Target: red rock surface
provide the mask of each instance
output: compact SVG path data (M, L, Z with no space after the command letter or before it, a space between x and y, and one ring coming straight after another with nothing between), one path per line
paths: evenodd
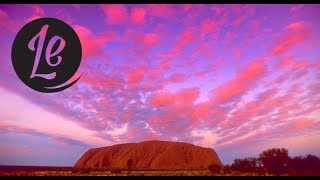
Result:
M140 169L168 170L179 169L207 169L208 165L215 164L222 165L221 161L216 153L213 149L196 146L188 143L161 141L144 141L146 142L136 143L120 144L106 147L90 149L81 157L75 165L75 167L109 167L127 169L127 159L133 159L133 167Z

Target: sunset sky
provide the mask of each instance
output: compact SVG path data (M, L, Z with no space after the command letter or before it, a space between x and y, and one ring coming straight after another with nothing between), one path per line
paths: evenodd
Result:
M72 166L85 151L91 148L123 143L151 140L181 141L215 149L223 163L230 163L236 158L256 156L263 150L275 147L289 148L289 155L304 155L309 153L320 156L320 25L319 17L320 5L0 5L0 165L33 165ZM13 68L11 61L11 47L16 34L27 22L41 17L53 17L67 22L77 33L82 43L83 57L78 73L83 75L77 83L64 91L48 94L34 91L21 82Z

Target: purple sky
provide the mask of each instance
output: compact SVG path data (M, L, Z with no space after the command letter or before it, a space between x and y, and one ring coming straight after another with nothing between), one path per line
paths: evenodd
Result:
M303 155L309 153L320 156L320 50L320 36L319 5L0 5L0 164L17 165L34 165L71 166L89 148L104 146L121 143L155 140L183 141L215 149L223 163L231 163L234 158L256 156L263 150L275 147L289 148L289 155ZM74 28L81 40L83 49L83 57L78 73L83 75L75 85L61 92L50 94L40 93L29 88L20 81L13 69L11 62L11 48L15 35L27 22L40 17L53 17L63 20Z

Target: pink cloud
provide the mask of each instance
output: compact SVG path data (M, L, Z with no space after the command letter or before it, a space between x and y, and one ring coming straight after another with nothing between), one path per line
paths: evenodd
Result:
M258 60L251 62L237 74L237 79L245 81L250 81L263 76L266 68L266 59L261 59L263 60Z
M298 85L293 85L295 86L290 86L292 87L288 90L288 94L292 95L290 96L295 96L303 94L303 92L302 88Z
M290 8L290 12L294 13L302 9L304 6L303 4L298 4L300 5L295 5Z
M203 20L201 24L202 25L201 32L200 36L202 39L215 28L217 27L217 22L209 18L204 20Z
M117 25L125 23L127 21L128 17L127 9L126 9L125 5L115 4L112 4L108 5L101 5L101 7L106 16L105 20L107 24Z
M176 74L172 74L169 78L169 81L175 83L179 83L185 81L187 79L187 75L180 73L174 73Z
M295 61L295 59L291 57L287 57L282 59L277 63L276 68L284 71L286 71L291 70L292 66Z
M4 11L0 9L0 27L5 28L6 30L6 28L13 32L16 32L18 30L18 26L19 24L15 21L11 20L7 13ZM1 33L1 29L0 31Z
M253 84L257 83L258 80L263 77L265 70L265 60L258 60L260 61L251 62L249 65L236 75L237 76L229 81L228 81L217 88L213 91L214 93L213 103L223 103L228 101L232 98L242 94L249 90L249 89Z
M215 6L212 8L215 13L215 14L219 15L223 15L222 14L225 10L223 7Z
M307 76L309 72L309 69L307 68L303 69L300 69L296 71L292 74L292 79L290 79L294 81Z
M38 5L33 5L32 7L34 11L34 13L40 16L44 16L45 14L44 10Z
M210 56L212 53L209 47L211 47L207 44L209 43L204 43L202 44L197 48L193 51L191 56L195 57L200 53L205 53L206 57L210 57Z
M237 33L232 31L228 31L227 33L226 31L226 36L225 34L226 38L231 39L235 39L239 36L238 35Z
M68 24L71 25L69 24L73 24L73 23L76 19L77 18L73 17L68 13L67 13L62 9L58 9L55 13L56 18L57 18L64 21Z
M143 43L146 45L151 45L149 46L157 44L159 40L159 36L157 34L153 33L146 33L148 34L144 34L143 39Z
M283 74L279 76L271 82L270 81L270 85L274 86L282 84L285 82L286 82L291 79L290 78L287 74Z
M190 28L188 28L184 30L180 36L179 36L177 45L174 47L173 51L175 51L180 52L183 48L194 40L195 33L194 29Z
M163 91L163 92L158 93L150 99L150 104L154 106L166 106L174 104L174 94L170 93L172 92L167 91Z
M184 4L183 6L183 10L184 12L188 11L192 8L192 4Z
M232 9L233 9L234 13L237 15L235 19L233 20L233 24L236 26L238 26L244 22L244 21L248 19L248 17L249 17L254 14L255 10L255 5L251 5L253 4L249 5L234 5Z
M191 105L198 97L200 92L199 88L195 87L191 88L182 89L174 93L167 91L163 91L156 94L150 99L150 104L154 106L167 106L175 104L179 105L183 105L183 106L187 105ZM178 108L178 106L172 109Z
M152 129L157 133L162 135L163 138L170 138L170 139L174 136L180 135L182 131L189 127L190 127L190 123L193 122L187 117L190 117L190 111L188 106L180 105L177 104L170 107L161 107L161 111L156 114L158 115L153 116L150 121ZM153 118L156 117L158 118Z
M209 77L215 78L217 74L217 72L226 61L226 59L224 58L220 58L213 64L211 64L199 71L193 73L195 74L191 75L194 76L198 78L198 79L202 79L206 76L211 76ZM192 66L191 64L190 66Z
M161 118L157 117L152 117L151 122L154 123L162 123L163 121Z
M229 129L239 127L245 123L248 122L250 122L251 118L255 117L257 112L258 111L250 111L246 109L246 106L245 106L241 108L236 110L236 111L232 113L232 117L227 120L228 121L223 121L221 125L222 128Z
M153 70L149 70L148 75L146 78L148 82L148 84L152 84L155 80L159 78L160 74L160 70L156 70L152 69Z
M213 132L209 130L205 130L202 129L198 130L192 130L190 134L191 136L200 138L200 140L194 142L195 144L203 147L213 148L216 144L219 138L218 135Z
M295 46L303 44L310 36L310 29L309 25L305 22L301 21L296 22L292 23L285 27L284 32L279 36L277 40L277 44L272 48L271 54L275 56L281 55L288 52L294 48Z
M292 7L290 9L290 14L291 18L297 18L303 16L306 12L310 11L307 9L310 7L303 5L305 4L295 4L297 5L292 5Z
M277 89L273 89L273 90L267 92L260 95L259 99L266 101L266 100L270 100L270 99L275 97L279 91Z
M294 121L295 122L291 124L290 122L290 126L292 129L292 131L294 131L306 129L311 127L316 124L319 125L319 124L316 120L304 117L300 118Z
M145 139L146 141L149 140L161 140L162 138L159 134L153 133L149 133L145 135Z
M140 81L142 79L146 72L146 68L142 67L143 68L139 68L132 71L127 75L127 81L130 83L132 83Z
M110 36L105 36L103 35L97 36L89 29L83 26L77 25L73 25L74 29L78 35L80 39L82 46L83 54L83 58L88 58L88 57L101 55L103 52L103 47L105 44L110 38Z
M25 22L30 22L37 19L42 18L42 16L38 15L33 15L25 20L27 21Z
M254 35L258 35L257 34L259 30L260 24L261 22L258 20L254 20L250 22L249 25L250 32Z
M310 64L311 63L307 60L300 60L302 61L297 61L293 66L293 68L300 69L302 69L308 67Z
M303 118L298 121L289 119L296 119L297 116L310 114L315 109L307 110L306 107L303 111L301 108L301 104L295 102L298 96L301 96L305 91L303 89L301 84L296 84L291 86L287 89L282 89L282 91L285 90L285 95L279 96L280 89L272 89L259 93L256 97L257 101L252 101L245 104L231 113L231 115L226 122L225 120L221 125L221 127L228 128L233 128L241 126L245 123L251 124L242 132L246 132L250 130L249 128L256 129L260 129L256 126L261 126L262 121L266 121L271 125L280 123L286 123L285 127L294 127L298 132L298 129L306 129L312 127L308 125L303 126L303 124L314 123L308 119ZM283 61L282 64L297 64L291 59L284 59L284 63ZM307 107L309 103L315 105L315 103L310 101L306 101L300 100L303 105ZM245 73L242 77L253 77L257 75L257 73L249 74ZM275 109L278 109L276 114L272 115L276 117L273 117L271 115ZM257 116L259 120L254 120L254 122L251 122L253 118L257 118ZM301 67L305 67L303 62ZM261 69L256 67L251 69ZM290 134L289 131L285 134ZM310 97L311 100L315 98ZM234 141L238 143L240 141ZM234 139L235 137L230 138ZM289 114L294 113L296 114Z
M174 13L175 10L173 9L173 5L167 4L151 4L149 5L148 6L150 11L149 11L151 15L156 17L167 18L171 17Z
M169 68L169 67L173 61L172 59L167 59L163 61L162 61L160 65L160 68L164 70L165 69Z
M198 98L199 94L200 93L199 88L190 88L186 89L183 89L179 91L175 94L175 99L177 103L180 103L184 105L188 105L191 104Z
M197 119L203 118L204 119L209 119L209 115L210 103L207 102L205 103L196 104L198 105L194 107L193 110L192 114L192 118Z
M238 60L239 60L239 59L241 56L241 51L239 49L233 48L232 51L232 53L235 59Z
M103 139L96 136L96 132L85 128L77 123L67 118L60 115L55 114L46 110L39 106L29 102L29 101L15 94L1 88L0 89L1 94L5 94L5 98L3 102L6 102L6 107L1 104L0 114L7 114L4 112L12 112L8 109L13 109L17 107L24 107L26 111L22 111L19 113L11 113L7 119L2 120L1 124L6 126L15 127L17 131L24 133L24 132L28 131L50 135L63 137L87 143L87 144L98 145L111 143L108 141ZM29 118L19 118L23 116ZM57 124L57 118L60 121ZM47 117L45 118L38 118L40 117Z
M147 12L145 8L139 7L133 7L131 11L131 19L133 23L138 24L143 24L145 22L146 14Z
M279 101L275 100L270 100L264 103L266 107L271 108L279 107L281 105Z
M36 19L38 19L44 17L45 15L44 9L42 8L38 5L33 5L32 8L33 8L33 12L32 16L26 19L26 22L30 22Z
M238 144L242 142L247 142L259 139L259 137L278 138L284 138L278 133L284 133L283 129L286 129L285 134L286 134L285 138L310 130L313 126L317 127L319 124L315 120L305 117L297 118L289 114L289 112L296 112L302 110L298 105L284 106L281 104L290 104L291 102L282 101L282 98L275 98L270 101L266 101L266 103L262 103L256 104L252 102L246 104L242 107L233 112L231 118L228 118L228 120L223 122L220 126L226 129L238 128L234 130L232 135L227 134L223 138L219 140L225 144L231 143ZM271 118L269 114L273 111L268 106L269 102L277 104L275 107L280 107L279 111L280 115L275 118ZM252 120L252 118L260 117L260 115L261 110L263 113L265 115L257 120ZM270 127L267 128L262 124L267 123ZM249 108L249 106L256 107L254 108Z
M0 20L5 20L9 18L8 14L4 11L0 9Z
M311 84L308 88L308 89L316 91L320 89L320 83L316 84Z

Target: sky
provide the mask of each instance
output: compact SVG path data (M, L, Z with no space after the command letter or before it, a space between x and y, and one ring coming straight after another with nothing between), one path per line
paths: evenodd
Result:
M224 164L231 163L236 158L257 156L261 151L271 148L288 148L290 156L310 154L320 156L320 36L319 5L222 5L146 5L66 5L7 5L1 4L0 10L0 165L11 165L73 166L82 154L90 148L150 140L180 141L214 149ZM79 36L82 45L83 57L77 73L83 75L77 83L64 91L53 93L43 93L32 90L21 82L13 68L11 58L11 47L16 34L27 23L40 17L50 17L62 20L69 24Z

